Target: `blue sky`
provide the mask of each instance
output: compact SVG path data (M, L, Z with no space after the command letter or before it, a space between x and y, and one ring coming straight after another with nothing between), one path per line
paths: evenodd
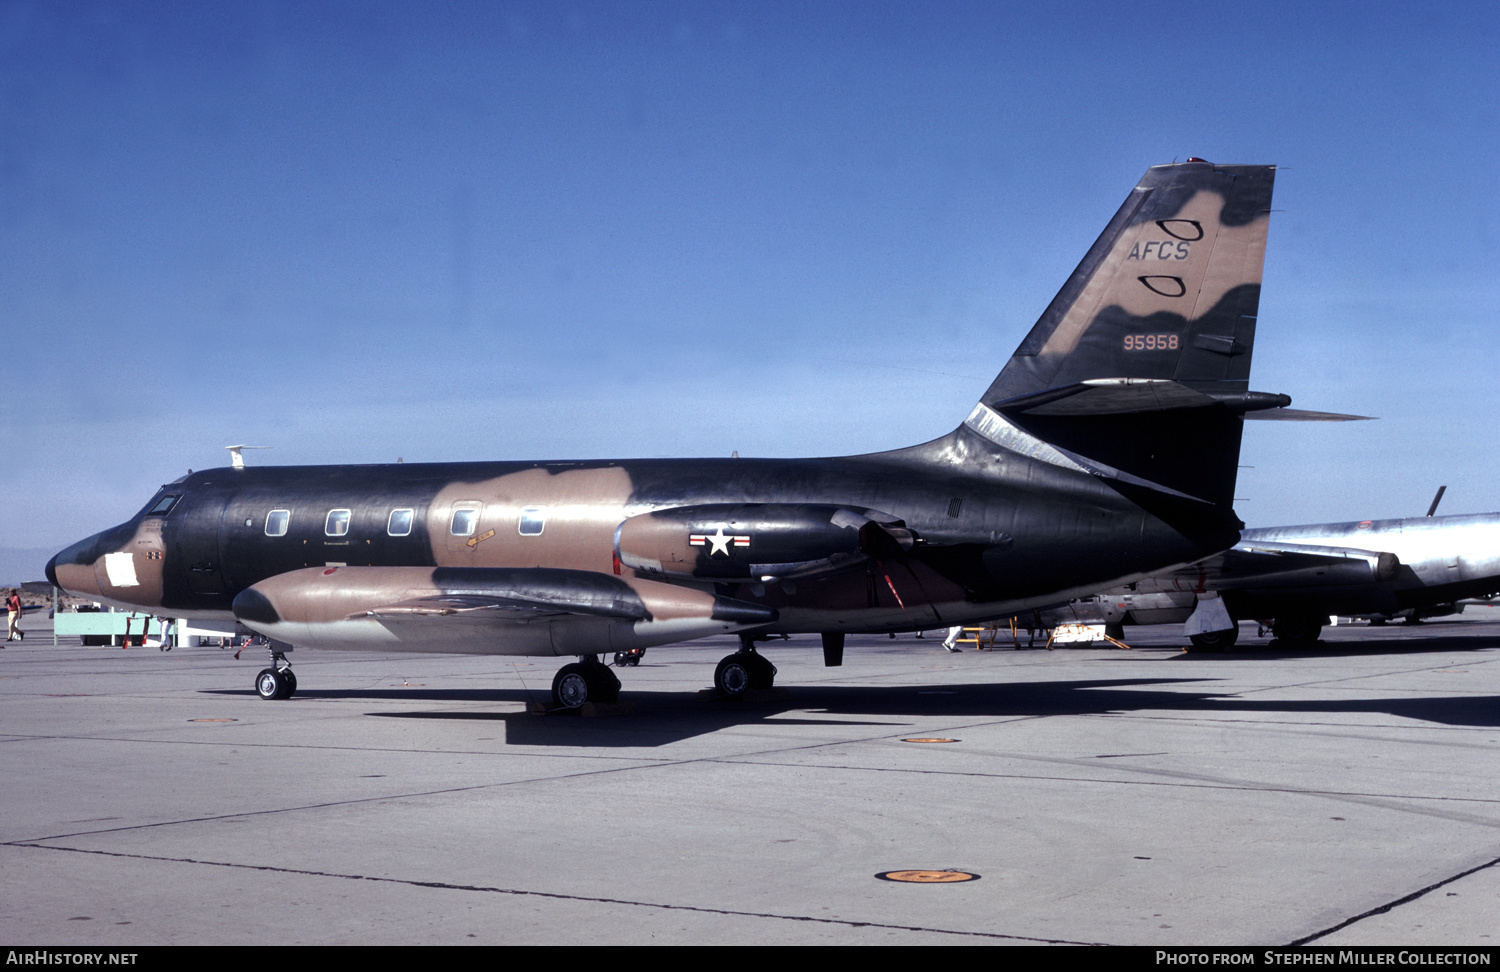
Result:
M1251 526L1421 514L1440 483L1447 513L1500 509L1495 441L1500 294L1500 6L1355 4L191 3L0 3L0 547L57 547L130 516L161 481L226 461L225 444L272 445L251 463L296 463L708 455L835 455L897 447L944 434L962 419L1147 165L1188 157L1280 165L1252 385L1292 395L1299 407L1380 415L1378 423L1248 425L1237 509Z

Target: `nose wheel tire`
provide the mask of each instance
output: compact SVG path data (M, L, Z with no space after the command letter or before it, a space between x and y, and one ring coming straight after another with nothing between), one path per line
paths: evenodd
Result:
M266 668L256 676L255 687L257 695L264 700L280 700L290 698L296 690L297 684L296 677L290 669L282 669Z

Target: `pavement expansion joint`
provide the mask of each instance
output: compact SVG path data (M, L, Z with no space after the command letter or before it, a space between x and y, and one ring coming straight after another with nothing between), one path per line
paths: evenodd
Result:
M559 900L783 921L803 922L859 928L870 928L1044 944L1075 945L1102 945L1110 943L1048 938L971 930L908 925L830 917L762 912L560 893L519 888L509 888L323 871L256 864L130 853L29 842L6 842L6 846L159 862L257 871L296 876L393 884L440 890L544 898Z
M1287 947L1309 944L1359 922L1372 917L1390 912L1399 907L1422 898L1431 892L1468 876L1500 864L1500 857L1457 873L1386 904L1374 908L1308 936L1290 942Z

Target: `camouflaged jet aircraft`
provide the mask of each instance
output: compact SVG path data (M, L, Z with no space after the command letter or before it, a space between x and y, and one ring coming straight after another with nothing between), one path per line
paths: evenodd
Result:
M269 638L272 664L255 678L263 699L290 698L297 683L284 654L288 646L577 657L553 679L554 703L567 707L615 699L621 685L601 655L725 633L739 634L742 648L719 662L713 682L728 697L771 684L775 670L753 643L775 633L821 633L826 665L840 665L846 633L925 629L1002 617L1131 582L1233 546L1242 526L1231 505L1244 418L1288 414L1289 396L1251 391L1248 385L1275 167L1221 166L1194 159L1149 169L970 414L949 435L907 449L843 458L642 460L224 468L194 473L165 486L131 520L64 549L47 565L48 578L68 592L164 616L232 620Z

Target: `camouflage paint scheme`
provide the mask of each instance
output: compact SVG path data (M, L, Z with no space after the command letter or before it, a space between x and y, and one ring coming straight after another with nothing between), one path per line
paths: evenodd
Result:
M1285 407L1291 399L1248 390L1274 166L1219 166L1195 160L1149 169L969 416L949 435L908 449L844 458L646 460L225 468L194 473L164 487L134 519L62 550L48 566L49 578L71 593L171 616L234 619L272 638L304 646L587 655L726 632L868 632L920 629L1000 617L1131 582L1232 546L1242 525L1231 507L1244 414ZM410 532L392 536L392 512L412 510ZM273 509L290 516L284 536L267 535ZM149 512L167 497L177 497L165 515ZM342 534L331 511L349 511Z

